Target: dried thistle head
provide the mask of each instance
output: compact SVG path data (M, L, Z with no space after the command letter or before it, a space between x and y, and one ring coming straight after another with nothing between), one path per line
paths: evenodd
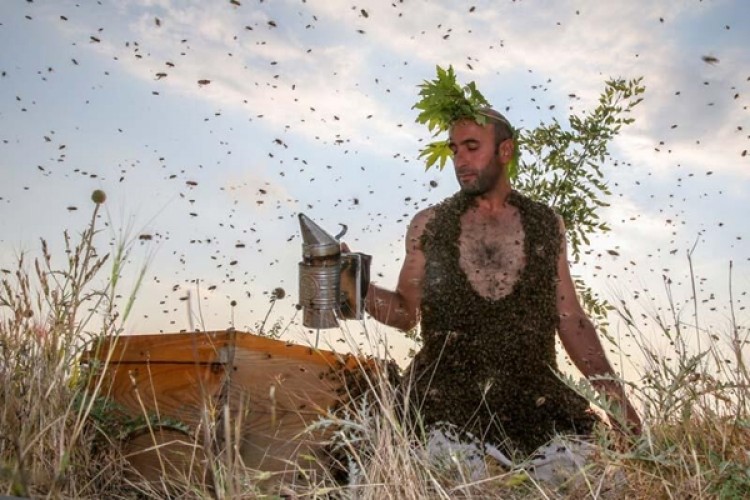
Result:
M92 192L91 198L94 203L98 205L103 204L106 200L106 193L102 190L97 189Z

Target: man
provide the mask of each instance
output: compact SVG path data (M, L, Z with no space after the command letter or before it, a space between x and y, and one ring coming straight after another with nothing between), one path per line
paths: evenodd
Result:
M427 427L445 422L512 453L530 454L556 433L588 434L596 420L585 400L558 380L554 338L555 330L572 361L586 377L615 376L593 326L580 306L568 268L564 222L550 208L526 198L512 189L506 169L515 149L511 126L501 114L491 109L481 110L488 122L482 125L470 119L458 120L450 129L449 143L460 191L443 202L417 213L406 233L406 255L395 292L370 284L365 309L379 322L406 331L420 323L424 344L405 375L412 404L417 406ZM592 385L612 398L619 412L634 433L640 431L640 420L619 383L594 379Z

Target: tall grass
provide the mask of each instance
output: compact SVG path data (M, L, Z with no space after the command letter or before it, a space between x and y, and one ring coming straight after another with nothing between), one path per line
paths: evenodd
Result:
M15 495L85 496L109 492L116 482L118 465L105 440L88 418L92 408L92 394L85 390L87 382L80 375L78 360L92 335L118 335L112 299L115 290L97 290L93 282L109 259L109 255L98 255L94 245L96 221L101 204L97 202L90 224L75 242L68 232L64 233L65 261L60 268L50 254L46 241L41 241L41 255L29 262L25 255L18 256L14 270L4 270L0 290L0 452L0 492ZM114 260L112 273L117 274L122 261ZM96 328L93 319L104 319Z
M734 308L730 262L729 295L730 322L725 331L703 328L699 321L699 302L692 287L694 312L689 321L682 318L681 312L675 305L670 280L664 277L669 305L668 314L651 313L647 326L639 327L635 314L623 300L615 308L635 338L644 360L641 383L636 387L647 425L644 436L630 453L624 456L630 468L632 481L644 495L667 495L674 498L695 497L746 498L750 496L750 376L746 346L750 343L750 330L737 323ZM660 336L668 342L659 346L653 339ZM692 277L692 261L688 261Z
M20 255L13 270L3 270L0 304L0 494L36 497L115 498L254 498L262 496L320 498L624 498L744 498L750 491L750 414L748 410L749 373L745 351L749 332L733 319L726 332L707 331L698 325L697 312L689 326L672 307L670 316L652 315L648 326L638 321L634 305L621 302L616 308L646 361L630 391L644 419L644 434L624 444L605 425L596 430L593 454L586 465L561 484L545 484L526 471L523 461L510 468L487 458L484 476L476 478L459 453L440 463L430 459L418 415L402 409L386 370L375 372L362 369L364 387L335 410L324 413L308 430L313 433L324 429L331 458L311 456L310 460L326 460L326 467L317 471L290 462L297 479L281 483L281 477L246 467L240 454L244 413L207 399L199 428L183 432L181 448L194 457L194 468L172 469L163 443L154 446L162 468L150 482L131 467L123 454L123 441L134 421L117 420L117 412L107 401L99 370L79 370L81 356L97 338L118 336L135 294L129 295L121 312L115 305L116 287L129 251L126 241L116 246L112 256L100 255L95 248L98 202L89 225L76 240L65 232L65 256L61 267L42 241L40 256L32 260ZM170 427L164 419L156 420L144 413L138 425L149 436L156 437ZM653 340L656 331L670 343L670 357ZM585 383L576 388L603 405ZM97 276L108 273L105 284L97 287ZM373 344L386 345L373 337Z

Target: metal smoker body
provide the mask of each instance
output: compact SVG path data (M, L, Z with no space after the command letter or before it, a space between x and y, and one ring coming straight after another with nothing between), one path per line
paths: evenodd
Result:
M299 218L303 243L302 250L303 258L299 265L299 302L303 309L303 325L308 328L325 329L339 326L338 319L362 319L364 315L364 301L369 283L369 271L371 256L355 252L342 252L338 239L345 231L334 238L301 212ZM342 275L346 284L342 291Z

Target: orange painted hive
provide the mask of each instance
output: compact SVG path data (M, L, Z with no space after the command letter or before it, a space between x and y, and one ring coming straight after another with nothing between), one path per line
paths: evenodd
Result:
M191 474L198 480L210 480L205 457L221 453L221 448L238 445L245 467L272 473L279 481L290 481L302 469L306 474L326 467L326 455L323 451L324 430L310 431L309 426L327 410L337 405L346 392L344 375L375 366L373 361L266 338L244 332L209 332L122 336L102 339L88 354L85 361L104 367L100 394L107 396L121 412L134 419L141 419L143 424L129 432L124 440L123 449L130 464L148 480L154 481L166 474ZM203 446L215 446L214 450L205 450Z

